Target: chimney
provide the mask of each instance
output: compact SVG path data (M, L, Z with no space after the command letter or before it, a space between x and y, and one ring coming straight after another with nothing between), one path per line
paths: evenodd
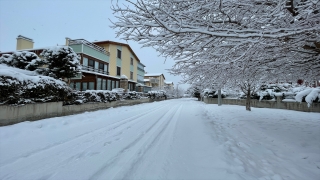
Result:
M17 38L17 45L16 50L31 49L33 49L33 45L34 43L32 39L30 38L24 37L26 36L19 35Z
M70 38L66 37L66 39L65 37L66 41L65 45L68 46L69 46L69 42Z

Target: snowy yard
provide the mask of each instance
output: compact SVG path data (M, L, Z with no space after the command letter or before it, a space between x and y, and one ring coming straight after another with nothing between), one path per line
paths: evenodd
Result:
M164 101L109 109L69 116L46 119L34 122L25 122L10 126L0 127L0 179L23 179L27 180L42 179L60 180L81 179L223 179L231 180L236 179L254 180L259 179L277 179L300 180L305 179L316 180L320 178L320 114L284 110L252 108L252 112L245 111L245 107L226 105L221 106L204 104L193 99L176 99Z

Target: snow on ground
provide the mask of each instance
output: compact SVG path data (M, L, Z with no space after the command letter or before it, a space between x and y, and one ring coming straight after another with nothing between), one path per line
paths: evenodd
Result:
M25 122L0 128L0 179L87 179L229 179L267 179L290 179L320 179L320 114L284 110L252 108L252 112L245 111L245 107L226 105L221 106L205 104L194 99L175 99L158 102L109 109L69 116L53 118L32 122Z

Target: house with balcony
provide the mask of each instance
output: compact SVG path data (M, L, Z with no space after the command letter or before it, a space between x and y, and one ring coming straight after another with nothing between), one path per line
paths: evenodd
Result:
M120 80L122 75L128 76L128 90L133 91L137 90L136 86L138 83L144 86L144 78L145 70L144 72L145 65L141 63L137 56L128 44L110 41L102 41L90 42L84 39L74 39L66 38L66 45L70 47L79 55L82 68L81 72L78 76L71 79L70 87L79 90L111 90L115 88L120 88ZM39 56L42 51L47 48L40 48L34 49L33 46L34 43L32 39L19 35L17 38L17 51L26 51L33 52ZM1 52L0 54L12 54L13 52Z
M129 78L128 79L128 89L131 91L135 91L138 83L143 84L143 80L145 72L144 70L145 66L141 62L135 53L132 49L128 44L118 42L110 41L96 41L92 43L103 48L110 53L109 62L109 75L114 76L112 77L120 78L122 74Z
M146 86L149 86L153 88L151 89L157 90L155 89L160 90L164 89L165 83L164 84L165 80L165 76L161 73L157 73L151 74L152 73L148 74L145 74L144 77L144 82Z
M103 48L84 39L74 39L66 38L66 45L70 46L80 57L80 62L82 66L81 74L76 77L71 79L70 87L74 88L74 89L83 91L88 90L111 90L115 88L120 88L120 77L113 76L109 74L110 62L110 53Z

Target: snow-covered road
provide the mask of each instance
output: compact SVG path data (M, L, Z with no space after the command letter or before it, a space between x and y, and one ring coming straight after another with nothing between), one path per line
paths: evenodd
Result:
M253 112L247 112L243 106L227 106L207 105L194 99L175 99L164 101L109 109L69 116L46 119L34 122L25 122L10 126L0 127L0 179L60 179L150 179L291 179L320 179L320 114L270 109L259 109L253 108Z

